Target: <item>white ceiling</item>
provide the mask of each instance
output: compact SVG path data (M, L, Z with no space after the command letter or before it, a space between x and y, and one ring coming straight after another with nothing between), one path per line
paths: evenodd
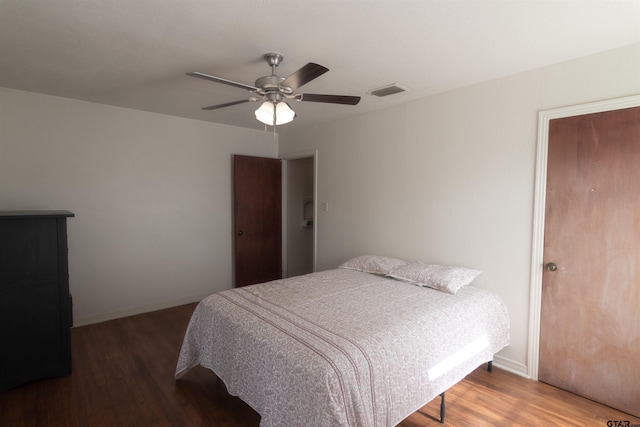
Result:
M320 63L331 71L302 87L299 92L363 96L358 106L311 103L293 103L298 116L289 126L323 122L362 113L446 91L634 43L640 42L640 0L624 1L384 0L81 0L0 0L0 86L244 127L262 129L252 113L259 105L248 103L213 111L202 111L201 107L249 98L249 91L186 76L185 72L198 71L251 85L258 77L271 74L262 54L277 51L285 57L277 72L285 77L309 62ZM366 92L392 82L407 87L409 91L384 98L373 97Z

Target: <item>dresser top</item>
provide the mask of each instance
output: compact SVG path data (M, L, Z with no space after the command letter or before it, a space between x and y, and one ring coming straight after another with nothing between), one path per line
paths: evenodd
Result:
M76 215L70 211L64 210L31 210L27 211L0 211L0 219L5 218L19 218L42 217L73 217Z

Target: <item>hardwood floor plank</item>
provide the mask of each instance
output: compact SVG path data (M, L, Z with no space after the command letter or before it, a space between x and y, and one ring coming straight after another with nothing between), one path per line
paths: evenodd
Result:
M223 383L210 371L201 367L193 368L178 382L173 377L182 340L195 303L160 311L72 329L73 372L71 376L36 381L0 394L0 427L49 427L179 426L254 427L259 426L260 416L238 398L229 395ZM545 384L527 380L499 369L489 374L482 366L446 393L447 411L445 426L491 426L607 426L607 420L629 420L631 425L640 424L639 419ZM403 421L398 427L439 426L439 398L437 398Z

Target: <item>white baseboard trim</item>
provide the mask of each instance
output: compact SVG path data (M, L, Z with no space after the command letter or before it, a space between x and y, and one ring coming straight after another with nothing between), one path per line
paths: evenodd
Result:
M512 373L519 376L529 379L531 379L530 375L529 375L527 366L521 363L503 357L499 355L494 355L493 366L498 368Z
M143 306L133 307L122 310L77 318L74 318L74 327L78 327L117 319L164 309L191 303L198 302L210 294L211 293L191 296L175 300L161 302Z

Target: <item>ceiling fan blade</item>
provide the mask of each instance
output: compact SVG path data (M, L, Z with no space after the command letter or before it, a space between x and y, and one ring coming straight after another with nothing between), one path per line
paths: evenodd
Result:
M190 72L185 74L186 75L203 79L232 86L254 92L258 90L256 87L233 81L222 78L209 75L204 73L196 72Z
M222 104L205 107L202 108L202 110L213 110L231 106L240 104L252 101L248 99L245 100L235 101Z
M286 78L280 85L289 87L295 91L295 90L325 73L329 71L329 69L321 65L313 63L309 63L304 66Z
M333 95L315 94L308 94L304 93L302 97L301 101L313 102L330 103L350 105L355 105L359 103L361 97L357 96Z

